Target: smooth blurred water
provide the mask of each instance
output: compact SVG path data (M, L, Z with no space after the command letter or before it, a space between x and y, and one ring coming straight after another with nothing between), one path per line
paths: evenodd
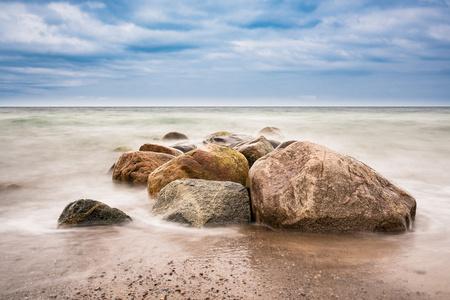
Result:
M321 144L362 161L412 194L417 200L417 215L413 230L401 235L377 237L372 238L392 241L413 255L407 256L405 264L431 264L439 260L439 268L450 269L450 232L447 223L450 219L450 108L404 108L382 107L378 108L294 107L132 107L90 108L0 108L0 231L3 249L24 247L37 235L46 239L59 238L62 233L56 229L56 222L60 213L69 202L86 197L101 201L123 210L133 218L133 234L138 236L149 230L166 233L179 232L187 239L195 239L204 235L246 235L245 230L225 229L192 230L152 219L148 213L155 200L148 199L145 189L114 184L107 172L120 155L114 149L123 145L137 150L142 144L154 142L168 132L178 131L187 135L193 143L200 144L206 135L218 131L225 131L254 135L265 126L276 126L282 130L286 139L306 140ZM4 188L15 183L19 188ZM360 247L352 241L349 247Z

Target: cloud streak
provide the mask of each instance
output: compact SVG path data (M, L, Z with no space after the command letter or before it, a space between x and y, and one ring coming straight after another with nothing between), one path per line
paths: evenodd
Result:
M382 87L385 80L398 80L398 90L377 94L376 98L395 98L422 97L444 103L450 102L450 89L448 85L448 73L450 69L450 7L448 1L361 1L357 4L349 1L216 1L203 3L189 0L177 2L132 0L134 1L48 1L0 2L0 105L19 98L58 97L63 93L76 97L95 96L107 97L122 96L126 86L134 87L129 97L148 100L149 104L157 104L158 99L171 98L183 98L250 99L248 104L256 103L251 99L280 97L288 103L302 103L304 99L320 102L324 98L343 99L359 96L363 101L374 97L363 92ZM356 76L366 78L359 81L360 90L351 93L342 89L346 82ZM421 93L405 87L406 81L416 80L414 85ZM279 84L280 88L267 89L275 84ZM423 83L432 81L433 87Z

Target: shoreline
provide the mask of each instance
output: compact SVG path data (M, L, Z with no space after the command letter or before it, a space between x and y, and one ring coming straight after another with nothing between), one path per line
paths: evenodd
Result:
M429 276L425 270L417 270L406 277L404 271L391 263L402 256L402 249L395 241L375 235L371 236L352 236L303 234L292 232L275 232L254 225L221 229L191 230L184 228L167 229L155 228L137 232L134 226L91 228L57 234L57 238L50 240L42 236L34 239L32 248L7 254L3 246L1 255L13 264L3 266L1 279L4 283L6 275L8 284L2 284L1 298L27 299L448 299L450 292L446 290L435 290L428 286ZM423 286L412 286L414 280L408 283L414 276ZM191 233L188 237L185 230Z

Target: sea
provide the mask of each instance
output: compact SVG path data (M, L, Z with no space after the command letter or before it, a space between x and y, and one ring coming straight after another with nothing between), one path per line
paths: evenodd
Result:
M124 245L131 240L150 241L154 253L192 258L209 252L211 257L227 257L231 260L256 255L248 243L286 243L284 251L300 255L307 245L315 245L329 256L341 256L342 260L358 263L372 263L387 278L399 281L404 288L425 293L432 298L450 294L450 280L450 178L450 107L0 107L0 275L0 298L9 298L47 287L66 279L86 278L100 267L85 257L90 251L80 245L98 246L96 257L111 255L115 247L123 249ZM362 161L382 175L414 196L417 202L417 215L411 230L401 234L363 234L336 236L305 234L297 232L278 232L261 228L256 224L223 228L194 229L162 221L150 215L150 210L155 200L148 197L145 186L134 187L113 182L109 170L122 153L113 151L120 146L138 150L144 143L158 143L170 146L175 142L161 142L161 137L172 131L184 133L192 143L200 145L207 135L219 131L224 131L255 136L266 126L277 126L284 134L284 140L311 141ZM122 210L134 219L129 225L96 229L57 229L57 219L67 204L78 199L95 199ZM141 256L142 250L128 247L126 257ZM78 251L78 267L73 266L64 258L73 256ZM186 251L186 247L193 250L196 244L202 244L202 253ZM252 271L251 258L246 267ZM224 238L231 243L221 243Z

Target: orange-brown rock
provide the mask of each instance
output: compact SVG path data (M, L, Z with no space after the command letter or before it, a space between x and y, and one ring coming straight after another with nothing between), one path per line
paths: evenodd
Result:
M148 143L146 143L140 147L139 151L150 151L154 152L163 153L169 154L174 156L178 156L182 154L183 154L183 152L177 149L172 148L160 145Z
M406 192L393 184L369 167L361 162L351 157L342 155L323 146L308 142L296 142L283 149L272 152L257 161L250 170L249 178L252 206L256 221L274 228L286 229L290 228L313 232L340 232L377 231L392 232L404 231L411 227L416 211L416 200Z
M113 176L113 180L116 180L130 182L136 184L146 184L147 182L148 175L157 168L163 164L173 159L175 156L163 153L150 152L144 151L134 151L125 153L120 156L114 167Z
M169 183L177 179L188 178L236 182L245 185L248 175L249 168L248 163L244 155L235 150L225 146L214 144L208 144L177 157L153 171L148 177L148 192L151 197L156 197L161 189Z

